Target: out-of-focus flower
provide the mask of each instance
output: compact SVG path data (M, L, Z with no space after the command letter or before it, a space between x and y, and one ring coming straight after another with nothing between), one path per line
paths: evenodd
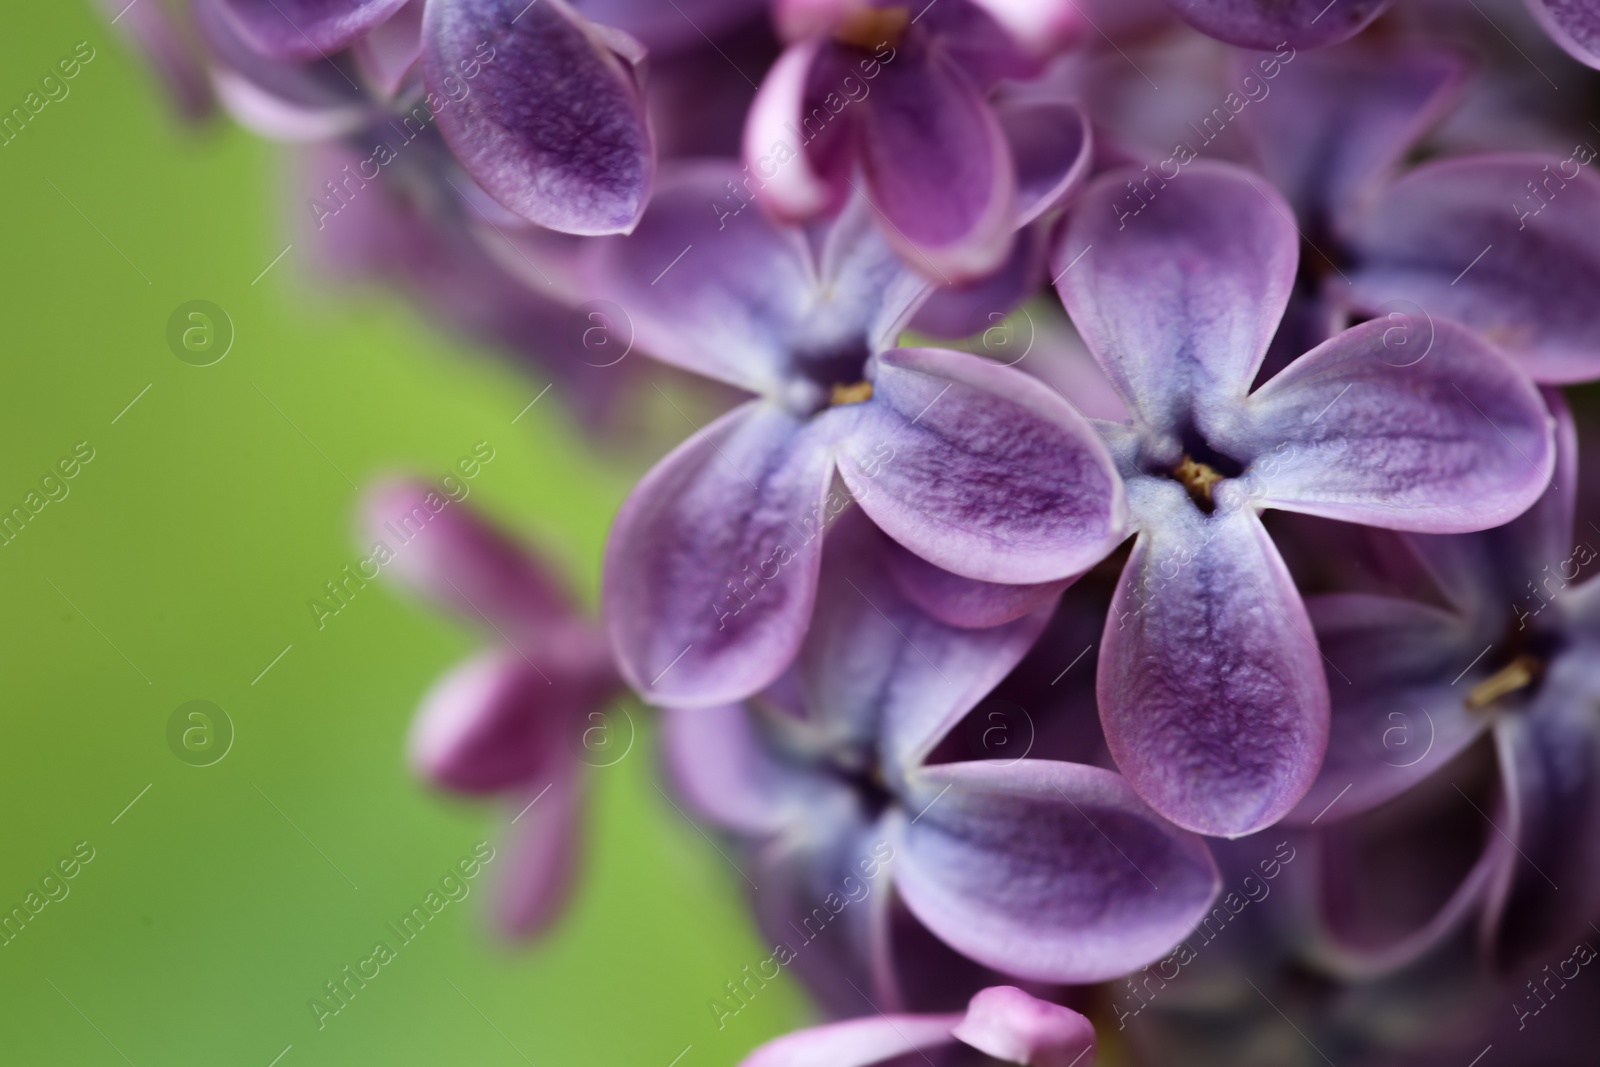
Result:
M1076 5L1065 0L946 0L925 6L858 0L779 0L775 8L780 31L791 45L767 75L748 117L744 143L746 164L763 204L786 220L801 221L839 210L854 194L868 198L886 237L913 268L948 284L983 276L998 268L1011 248L1019 168L987 94L1000 79L1036 77L1047 59L1076 37L1084 23Z
M886 1010L903 1010L908 1000L899 978L898 942L887 924L891 899L898 897L927 929L958 952L1001 973L1040 982L1077 983L1101 980L1160 957L1203 915L1217 891L1217 872L1202 839L1170 825L1148 809L1118 774L1101 768L1047 759L928 763L939 743L1021 659L1049 619L1047 609L987 630L960 629L937 622L913 607L884 572L880 531L853 514L831 536L814 619L792 674L748 704L667 712L664 739L673 780L695 811L739 836L756 859L756 907L767 936L790 945L797 969L828 996L850 998L848 986Z
M1334 44L1357 34L1381 14L1393 0L1222 0L1166 0L1178 15L1201 32L1225 42L1247 48L1272 49L1285 42L1296 48L1315 48Z
M579 852L585 763L615 759L607 732L618 729L605 711L623 690L600 629L580 614L543 562L434 486L398 481L372 493L365 514L368 537L389 549L373 556L380 568L426 598L494 631L500 644L452 670L427 694L411 735L411 761L421 775L442 788L467 795L504 797L515 808L506 874L500 888L495 918L507 933L524 938L542 933L560 914L570 893Z
M1536 389L1511 361L1462 328L1439 321L1430 359L1398 361L1385 346L1385 322L1369 322L1331 338L1251 393L1252 383L1288 299L1296 270L1298 235L1282 198L1235 167L1197 162L1165 186L1140 185L1144 172L1106 174L1079 198L1055 257L1061 297L1085 340L1134 415L1130 424L1102 426L1119 460L1138 537L1106 625L1098 682L1102 721L1116 763L1147 802L1181 826L1231 837L1269 826L1294 806L1316 775L1327 740L1328 685L1301 599L1257 514L1270 507L1382 527L1435 532L1468 532L1508 521L1536 501L1553 465L1550 418Z
M1078 1012L1037 998L1012 986L993 986L975 993L965 1013L935 1015L881 1015L828 1024L790 1034L763 1045L743 1061L741 1067L865 1067L899 1061L898 1057L964 1045L968 1055L939 1059L947 1067L999 1062L1037 1067L1092 1067L1095 1036L1091 1022Z

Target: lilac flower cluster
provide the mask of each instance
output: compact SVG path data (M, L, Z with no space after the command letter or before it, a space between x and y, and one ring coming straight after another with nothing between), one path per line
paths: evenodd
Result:
M1600 915L1600 596L1578 456L1600 366L1600 124L1600 3L1583 0L918 0L193 0L183 11L149 0L118 16L190 116L218 101L253 130L311 145L306 219L328 264L395 283L444 323L519 355L608 441L640 439L616 405L647 400L640 354L677 373L671 388L723 412L702 426L656 388L693 432L643 476L617 514L605 551L599 619L584 613L541 554L464 506L432 508L426 484L393 483L367 501L370 528L420 517L389 573L487 629L493 644L429 693L411 738L414 766L444 790L506 798L511 824L497 913L509 934L535 936L557 920L576 882L587 774L632 750L628 691L655 709L663 798L714 832L746 883L771 970L711 996L708 1026L726 1028L756 984L786 971L805 983L825 1021L754 1050L746 1067L1012 1063L1072 1067L1101 1064L1463 1064L1485 1043L1514 1063L1585 1063L1584 1020L1533 1022L1589 961Z

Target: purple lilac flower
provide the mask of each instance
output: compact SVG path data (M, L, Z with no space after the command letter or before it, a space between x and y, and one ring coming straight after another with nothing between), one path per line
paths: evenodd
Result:
M642 347L665 360L757 395L701 430L649 472L624 505L613 528L605 568L605 614L626 678L656 704L703 707L745 698L776 680L795 658L812 614L824 529L853 503L904 546L939 567L969 578L1022 584L1070 579L1092 566L1122 537L1123 493L1102 442L1060 397L1023 373L962 352L887 347L932 285L904 267L866 219L871 208L857 199L833 225L817 233L775 226L756 210L739 208L735 167L706 164L663 183L636 234L600 245L596 267L602 289L629 314Z
M368 536L391 549L382 569L418 593L495 632L501 643L451 670L425 697L411 735L411 761L421 775L443 789L471 796L501 796L517 813L496 909L497 922L510 935L529 938L543 932L560 914L571 891L581 843L585 752L603 750L609 741L599 733L614 728L603 711L623 692L602 632L578 612L545 563L440 490L424 483L398 482L374 491L365 510Z
M1058 0L947 0L924 6L862 0L777 0L776 15L781 34L792 44L769 72L749 113L744 142L744 157L762 203L784 220L801 221L838 211L854 192L869 199L887 238L914 268L946 284L988 275L1004 261L1012 243L1019 168L987 95L1000 79L1036 77L1046 60L1077 36L1083 18L1073 3Z
M1257 515L1270 507L1389 528L1444 532L1482 529L1510 520L1537 499L1553 465L1550 419L1534 386L1503 356L1461 328L1439 321L1430 358L1406 363L1388 355L1384 322L1365 323L1328 340L1252 392L1252 382L1290 294L1297 263L1298 235L1283 200L1236 167L1197 162L1159 188L1131 169L1102 176L1075 206L1056 256L1060 295L1081 334L1134 415L1129 424L1104 426L1125 478L1137 538L1104 633L1098 684L1102 721L1116 763L1147 802L1180 825L1212 834L1240 835L1271 824L1293 807L1316 775L1326 741L1328 696L1319 654L1299 595Z
M901 943L887 926L889 893L880 887L847 909L838 899L880 876L921 924L961 954L1001 973L1034 981L1084 983L1121 973L1163 955L1204 913L1217 891L1217 871L1202 840L1157 818L1118 774L1101 768L1047 759L929 763L940 742L1021 659L1047 623L1048 608L988 630L961 629L940 623L913 607L883 570L883 535L860 515L850 515L831 536L813 621L791 674L747 704L667 712L664 741L673 780L696 812L740 836L756 865L749 877L765 935L790 946L801 974L850 1002L850 988L887 1011L908 1003L895 966ZM840 930L821 929L809 946L816 908L840 912Z
M943 1052L953 1046L965 1046L966 1056L953 1058L941 1054L940 1064L951 1067L999 1062L1037 1067L1092 1067L1095 1037L1091 1022L1076 1011L1037 998L1012 986L994 986L975 993L965 1012L939 1015L880 1015L827 1024L781 1037L764 1045L742 1061L741 1067L868 1067L875 1064L899 1063L909 1053Z
M1561 417L1560 458L1554 480L1536 507L1505 527L1470 536L1405 538L1417 564L1434 580L1446 606L1371 594L1332 595L1311 600L1311 614L1329 661L1351 680L1336 686L1328 762L1296 814L1307 820L1343 792L1328 818L1332 822L1372 810L1430 780L1469 821L1482 825L1482 855L1421 930L1407 930L1403 945L1366 946L1366 953L1402 962L1415 957L1476 911L1485 948L1498 964L1510 968L1559 947L1600 913L1600 681L1600 583L1593 579L1599 538L1574 531L1577 443L1564 407L1552 392L1551 402ZM1490 811L1471 813L1465 794L1453 795L1440 779L1448 766L1487 734L1492 739L1499 780Z

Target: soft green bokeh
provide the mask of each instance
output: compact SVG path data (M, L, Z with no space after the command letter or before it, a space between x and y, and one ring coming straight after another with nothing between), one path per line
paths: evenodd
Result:
M320 1031L308 1003L481 839L495 840L508 812L450 802L417 786L402 765L403 736L421 692L483 637L373 584L319 632L306 603L357 554L351 537L356 488L396 468L437 476L482 439L498 454L473 484L472 500L547 546L591 603L608 518L649 456L599 458L576 433L555 391L513 426L511 420L546 383L514 373L431 329L396 299L320 297L299 248L251 285L286 244L283 151L223 123L205 135L179 130L141 66L94 12L70 3L14 6L0 42L0 110L8 110L83 39L96 57L0 156L4 227L4 389L0 393L0 511L21 503L56 462L86 440L95 456L0 554L4 696L0 721L0 908L17 906L79 841L96 855L0 954L0 1060L8 1064L269 1065L354 1064L627 1064L692 1067L731 1064L755 1044L805 1018L796 987L774 984L719 1032L706 1003L742 966L766 957L750 927L739 875L658 796L648 736L620 765L595 775L590 862L575 908L556 935L536 948L509 950L491 940L480 905L493 863L466 904L453 904ZM213 300L232 317L238 340L220 364L200 369L176 360L164 341L169 313L189 299ZM210 768L185 766L166 746L168 716L191 698L220 704L237 728L232 751Z

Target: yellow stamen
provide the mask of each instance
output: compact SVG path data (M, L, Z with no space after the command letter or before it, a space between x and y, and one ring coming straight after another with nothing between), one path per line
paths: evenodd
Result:
M1212 490L1214 485L1223 479L1222 475L1208 465L1196 461L1185 455L1181 463L1174 467L1171 471L1172 476L1183 484L1191 496L1197 503L1212 504Z
M886 45L893 46L897 44L910 22L909 9L906 5L880 8L870 7L858 8L845 16L834 30L833 37L838 42L864 49L873 49Z
M1520 655L1502 669L1473 687L1466 698L1466 707L1473 710L1479 710L1488 706L1501 698L1524 688L1533 682L1537 676L1539 664L1532 656Z
M829 405L836 406L866 402L873 396L873 386L871 382L863 380L852 384L836 384L832 386Z

